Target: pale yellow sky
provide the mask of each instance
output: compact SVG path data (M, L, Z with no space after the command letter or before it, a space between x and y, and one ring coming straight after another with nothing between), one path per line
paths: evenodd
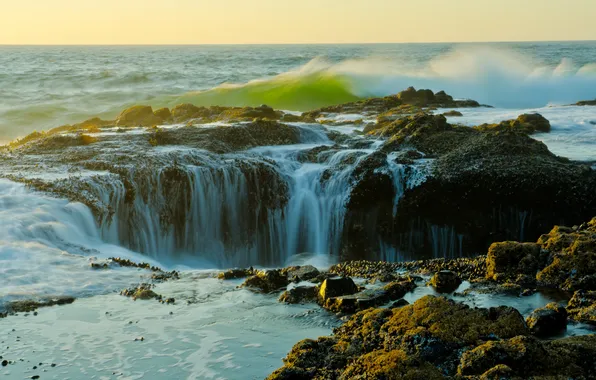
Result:
M282 0L0 0L0 44L148 44L317 43L413 42L567 40L596 40L596 0L300 0L296 1Z

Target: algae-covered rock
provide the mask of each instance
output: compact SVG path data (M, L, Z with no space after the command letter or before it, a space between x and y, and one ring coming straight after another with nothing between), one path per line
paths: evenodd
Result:
M570 318L576 321L593 325L596 325L596 291L590 291L580 290L575 292L567 306L567 311Z
M240 287L246 287L253 290L265 293L269 293L277 291L286 287L289 283L288 277L281 270L277 269L278 270L274 270L258 271L255 275L248 278L246 280Z
M498 124L485 124L475 127L478 130L490 132L520 132L528 134L539 133L546 133L550 132L551 128L550 122L540 114L534 113L536 114L526 114L520 115L517 119L504 121Z
M546 257L542 257L540 246L538 244L530 243L506 242L499 242L491 245L488 251L487 258L487 278L497 280L516 278L521 274L525 274L535 276L538 271L543 265Z
M441 378L445 376L455 376L462 352L490 340L501 340L529 334L522 316L514 309L505 307L490 309L476 309L439 297L427 296L410 305L392 309L369 309L355 314L345 323L334 331L334 336L298 342L284 360L284 367L274 372L268 379L288 379L297 378L340 379L363 378L398 379Z
M116 126L126 126L130 127L143 126L152 126L157 124L163 121L162 119L155 115L151 106L147 106L137 105L139 106L134 106L123 111L121 113L116 120Z
M303 266L297 266L285 268L284 271L288 277L289 281L294 282L308 281L320 275L320 271L315 267L311 265L307 265Z
M249 269L232 269L222 272L218 273L218 278L222 280L228 280L245 278L251 276L255 274L255 271L251 268Z
M434 288L441 293L449 293L453 292L458 288L462 281L457 274L451 271L445 270L436 273L430 280L430 285Z
M444 113L443 112L443 116L448 117L461 117L464 115L460 112L455 110L450 110L452 111L448 111Z
M526 321L531 333L540 337L545 337L557 335L566 329L567 323L567 312L564 307L561 306L556 303L550 303L544 307L534 310L531 315L526 318Z
M322 302L326 302L330 298L353 294L358 292L358 288L352 279L348 277L343 277L339 278L334 278L326 279L321 285L319 291L319 296Z
M581 289L588 290L596 290L596 217L591 222L584 224L581 228L571 229L556 227L549 234L541 236L539 243L547 250L551 252L552 259L548 265L538 273L537 278L541 285L573 291Z

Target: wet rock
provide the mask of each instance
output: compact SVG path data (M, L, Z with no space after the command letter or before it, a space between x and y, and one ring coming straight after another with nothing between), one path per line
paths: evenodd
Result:
M325 280L321 285L319 291L319 296L320 300L324 303L330 298L337 297L354 294L358 292L358 288L352 279L348 277L342 277L340 278L330 278Z
M391 309L405 307L403 306L408 306L410 303L407 301L403 299L401 299L399 300L394 302L390 307Z
M570 318L578 322L596 325L596 291L590 291L580 290L575 292L567 306L567 311Z
M123 111L121 113L116 120L116 126L127 126L131 127L142 126L152 126L164 121L155 115L151 106L140 106L134 106Z
M458 111L453 110L451 111L450 111L443 113L443 116L448 117L462 117L463 115L462 113Z
M342 379L378 376L373 378L442 378L446 376L455 376L461 355L468 349L489 340L509 339L519 335L527 335L528 331L522 316L514 309L505 307L490 309L473 309L441 297L427 296L410 305L392 309L370 309L355 314L345 323L334 331L334 336L298 342L284 360L285 366L271 375L268 379L287 379L296 373L306 378L329 379Z
M577 102L575 105L580 106L596 106L596 99L594 100L589 100Z
M521 274L523 274L535 276L538 271L542 266L546 258L541 253L541 249L538 244L530 243L506 242L493 243L488 250L487 261L487 278L501 281L507 279L516 278Z
M315 278L321 274L318 269L311 265L307 265L305 266L301 266L291 267L284 269L289 280L289 281L294 282L308 281Z
M588 290L596 290L596 256L596 217L582 227L574 230L562 227L555 227L549 234L541 236L538 242L543 248L551 253L551 262L537 274L537 279L541 285L572 291L581 289Z
M124 296L129 297L136 301L137 299L144 300L148 300L152 299L161 300L162 296L156 293L152 290L153 286L152 284L148 284L144 283L134 287L122 290L120 294Z
M154 111L154 115L163 122L167 122L168 121L172 118L172 114L169 108L161 108Z
M435 273L435 274L430 281L430 285L436 290L441 293L449 293L453 292L458 288L462 281L457 275L457 274L451 271L446 270Z
M402 281L388 284L381 288L375 289L367 289L354 294L330 298L322 305L327 309L334 312L338 312L346 314L353 313L357 311L364 310L386 304L391 301L397 300L416 288L415 283L410 281Z
M506 365L518 375L529 376L534 372L543 372L543 362L548 353L543 345L536 338L525 336L521 336L504 341L500 341L488 342L472 350L466 352L462 355L461 362L458 368L458 374L465 376L481 375L500 364ZM538 364L538 368L533 366Z
M198 107L191 104L185 103L187 104L181 104L174 107L171 111L171 116L175 122L184 122L194 118L204 117L210 115L210 112L204 107Z
M566 329L567 323L567 312L564 307L562 307L555 303L550 303L544 307L536 310L529 316L526 319L526 321L531 333L540 337L547 337L557 335Z
M279 298L279 302L291 304L297 304L307 302L312 302L316 301L318 293L318 288L314 286L298 286L284 292Z
M518 132L522 132L528 134L539 133L548 133L552 129L549 121L541 115L536 113L537 114L526 114L520 115L517 119L504 121L498 124L485 124L475 127L478 130L490 132L509 132L513 131Z
M286 287L289 283L288 277L280 270L275 270L257 271L256 275L247 278L245 282L240 287L246 287L250 289L265 293L269 293L274 292Z
M15 301L9 302L6 308L9 314L13 313L26 312L33 312L39 308L71 304L75 301L75 297L62 296L64 297L57 297L39 300L27 300Z
M232 269L222 272L218 273L218 279L224 280L228 280L245 278L251 276L253 276L255 273L254 269L250 268L248 269Z

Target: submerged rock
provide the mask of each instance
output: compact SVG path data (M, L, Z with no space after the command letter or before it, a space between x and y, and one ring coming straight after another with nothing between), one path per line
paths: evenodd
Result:
M527 324L532 334L541 337L547 337L557 335L566 329L567 323L567 312L565 308L555 303L550 303L544 307L536 310L526 319Z
M12 301L7 304L6 309L8 314L24 312L33 312L39 308L56 306L59 305L66 305L71 304L75 301L75 297L63 296L61 297L56 297L39 300L28 300Z

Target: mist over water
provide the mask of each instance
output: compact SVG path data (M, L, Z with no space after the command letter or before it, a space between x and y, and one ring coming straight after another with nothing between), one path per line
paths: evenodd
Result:
M94 116L113 119L124 107L141 103L157 107L189 102L199 105L259 105L264 103L277 108L302 111L327 105L351 101L359 98L392 94L411 86L445 91L459 98L471 98L497 107L512 108L542 107L551 104L566 104L596 97L596 42L563 43L429 44L360 45L222 46L96 47L0 47L0 141L10 140L33 131L81 121Z

